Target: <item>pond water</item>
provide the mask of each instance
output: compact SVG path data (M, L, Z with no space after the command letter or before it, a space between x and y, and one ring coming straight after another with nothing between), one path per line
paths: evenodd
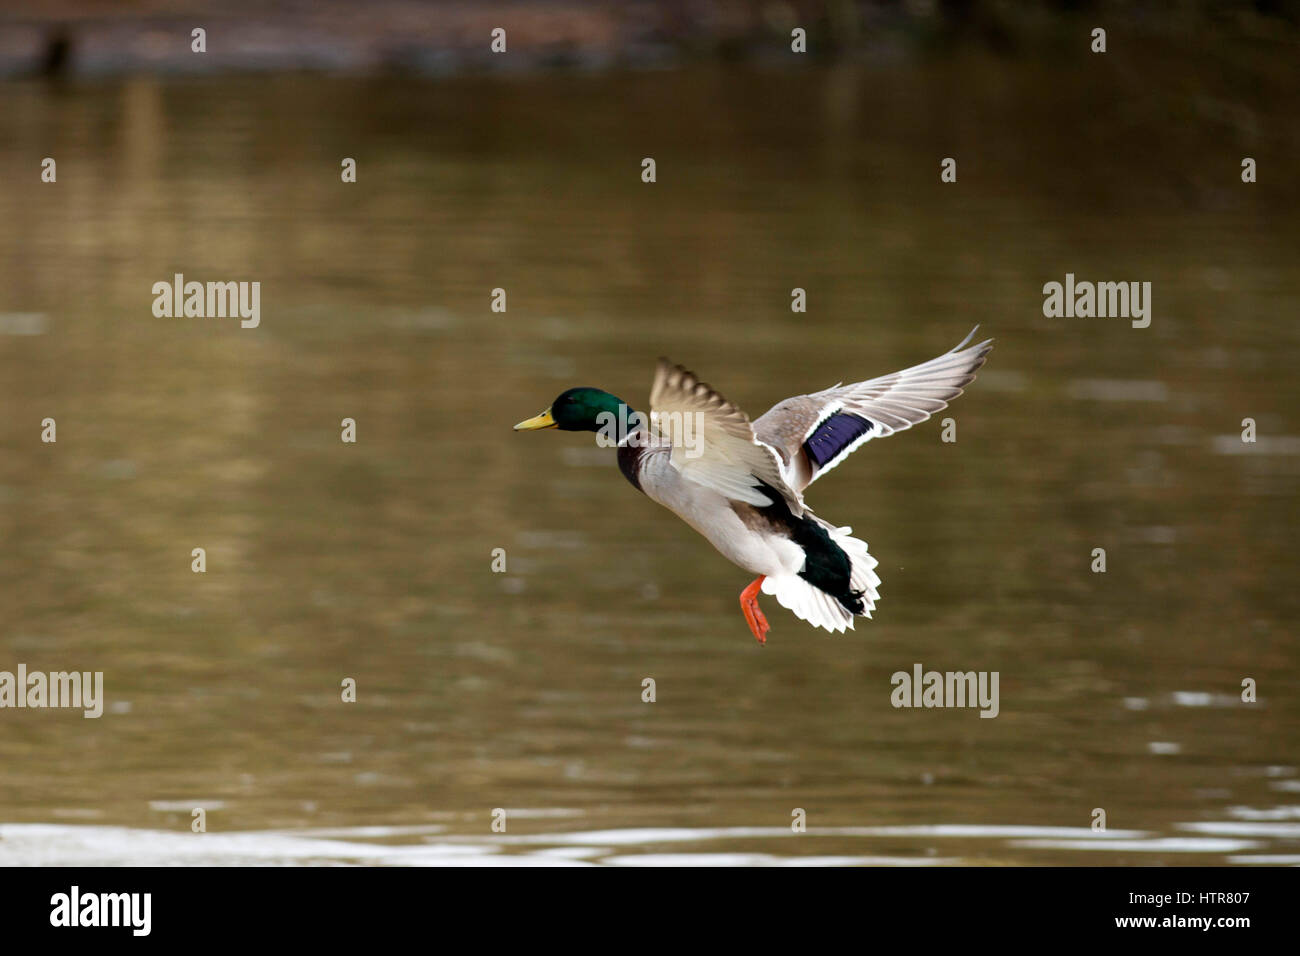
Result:
M1294 532L1300 439L1294 419L1300 202L1277 157L1297 154L1293 95L1262 84L1243 100L1231 73L1157 87L1120 72L967 57L946 62L783 71L704 67L620 75L357 79L306 76L5 85L0 133L0 669L103 671L105 711L0 710L0 863L324 862L329 863L1253 864L1300 861L1300 672ZM976 325L998 341L985 371L951 410L957 441L943 442L939 420L867 446L808 493L811 506L869 542L884 584L876 619L833 638L762 599L773 629L760 649L736 604L748 576L627 484L590 434L510 431L571 384L603 387L643 407L659 354L690 366L754 416L787 395L890 372L944 352ZM154 317L152 285L179 273L195 281L260 281L261 321ZM1000 711L893 708L891 674L925 669L999 672ZM1043 316L1043 283L1079 280L1152 282L1151 322ZM1239 181L1244 155L1260 158L1260 183ZM958 183L940 183L941 158L958 159ZM44 156L57 159L57 183L38 180ZM340 182L343 158L357 160L357 183ZM190 833L193 808L205 809L207 834ZM793 288L807 290L807 313L790 311ZM641 182L642 158L656 159L657 182ZM57 443L40 441L44 418L56 419ZM1242 419L1255 420L1259 441L1242 443ZM355 419L357 442L340 441L342 419Z

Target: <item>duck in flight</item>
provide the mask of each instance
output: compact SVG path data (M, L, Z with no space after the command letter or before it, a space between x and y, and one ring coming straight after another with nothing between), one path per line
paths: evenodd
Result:
M920 365L873 379L785 399L753 421L738 407L681 366L660 359L650 395L650 416L642 416L607 391L584 386L561 393L543 413L514 425L515 430L552 429L599 432L616 446L619 468L633 486L674 513L710 541L721 554L757 578L739 594L746 623L762 645L770 627L757 602L760 590L812 625L842 634L860 616L870 618L879 594L880 581L866 543L812 513L802 497L806 488L868 441L896 433L924 421L947 406L974 379L992 347L991 339L969 346L974 330L956 348Z

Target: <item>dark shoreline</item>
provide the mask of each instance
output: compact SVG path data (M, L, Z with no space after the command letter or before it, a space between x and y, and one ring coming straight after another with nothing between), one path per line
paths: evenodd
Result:
M1100 24L1121 48L1156 37L1185 46L1190 54L1214 55L1214 37L1229 34L1256 42L1267 56L1271 45L1294 51L1299 35L1300 3L1211 5L1169 12L1139 5L1055 3L1012 10L976 0L907 4L868 0L777 2L737 0L655 3L632 0L484 3L381 0L371 3L324 0L315 3L191 0L161 0L108 9L80 0L52 0L35 9L20 0L0 0L0 78L43 76L99 77L143 73L183 76L302 71L355 75L406 73L426 76L672 68L702 62L792 64L839 59L878 64L964 49L984 50L1000 56L1054 57L1087 48L1089 30ZM492 52L491 35L496 28L506 29L507 52ZM191 30L206 30L206 53L191 50ZM792 51L792 29L806 31L806 53Z

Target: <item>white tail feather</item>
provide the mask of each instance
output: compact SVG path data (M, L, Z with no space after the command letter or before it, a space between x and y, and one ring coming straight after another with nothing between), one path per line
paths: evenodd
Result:
M854 615L836 599L797 575L766 576L761 588L763 593L774 596L783 607L814 626L839 634L854 627ZM879 594L880 579L874 570L878 562L869 554L866 542L851 537L851 527L838 528L814 518L826 528L831 537L844 551L851 563L850 586L855 590L863 592L863 616L870 618Z

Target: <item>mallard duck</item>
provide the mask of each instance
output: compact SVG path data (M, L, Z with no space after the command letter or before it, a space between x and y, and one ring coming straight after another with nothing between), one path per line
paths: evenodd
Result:
M609 392L587 386L562 392L543 413L514 425L515 431L545 429L598 432L603 444L616 446L619 469L634 487L675 514L710 541L722 555L757 578L740 593L741 610L754 637L763 645L770 627L757 602L760 590L812 625L839 633L854 627L855 617L872 618L881 582L866 543L813 513L802 497L806 488L871 439L888 436L924 421L947 406L974 379L992 347L991 339L969 346L974 330L956 348L920 365L874 379L786 399L753 421L737 406L683 367L660 358L651 391L648 419Z

